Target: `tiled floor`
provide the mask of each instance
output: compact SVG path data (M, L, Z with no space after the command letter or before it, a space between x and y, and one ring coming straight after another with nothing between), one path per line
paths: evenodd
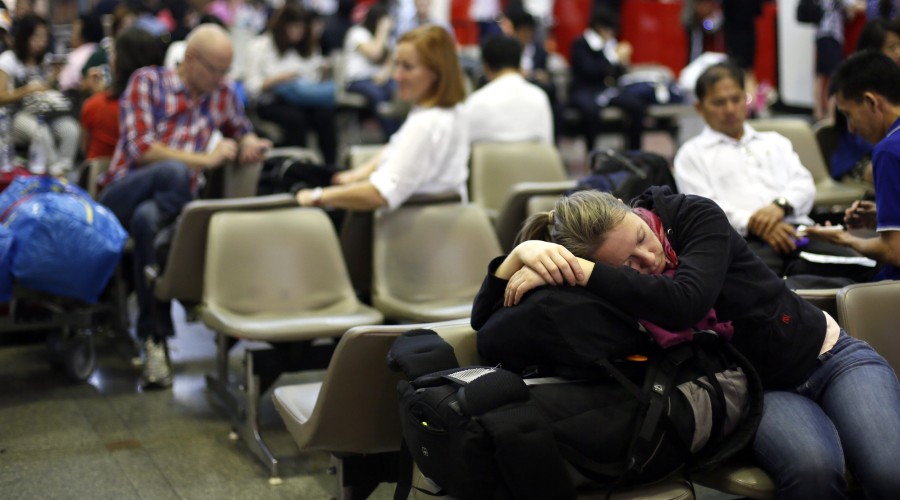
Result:
M127 342L102 335L97 336L98 368L87 383L75 384L49 365L43 335L0 332L0 498L9 499L103 499L219 499L228 498L277 499L284 498L329 499L334 478L326 473L330 458L322 453L300 454L268 399L262 415L263 436L280 462L283 484L270 486L266 470L242 442L229 440L230 426L206 392L203 375L214 367L214 334L199 323L184 323L183 312L176 304L174 312L178 334L171 347L176 376L171 390L143 392L138 383L139 370L131 365ZM562 145L563 155L573 175L583 174L585 146L572 140ZM668 137L649 133L645 147L671 158L675 148ZM380 499L392 498L392 486L383 484L371 498ZM701 488L697 496L710 500L728 498ZM307 378L321 377L321 372L302 375Z
M123 342L98 336L98 369L86 384L75 384L49 365L41 334L0 336L0 498L163 498L210 499L233 498L328 498L332 477L325 474L330 459L324 454L300 454L270 403L263 413L264 437L282 463L283 485L269 486L267 472L242 443L229 440L229 424L206 393L203 374L212 369L214 352L213 334L201 325L180 323L172 354L176 375L172 390L141 392L138 382L139 370L132 367Z

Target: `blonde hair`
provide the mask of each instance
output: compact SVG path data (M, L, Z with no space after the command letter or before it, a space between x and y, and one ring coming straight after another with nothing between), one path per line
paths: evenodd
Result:
M405 33L398 41L398 45L402 43L410 43L420 57L423 65L436 74L436 82L433 91L424 101L429 105L441 107L451 107L465 100L465 92L463 74L459 63L454 41L444 28L434 25L425 25L413 29Z
M609 231L617 227L632 210L626 204L609 193L592 190L586 190L560 197L556 202L552 211L533 214L527 218L516 238L515 244L528 240L540 240L549 241L562 245L578 257L593 260L597 249L603 244Z

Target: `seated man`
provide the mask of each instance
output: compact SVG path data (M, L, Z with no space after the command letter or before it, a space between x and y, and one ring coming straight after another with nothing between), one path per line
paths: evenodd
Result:
M100 201L109 207L130 233L135 242L133 263L139 315L136 333L145 350L144 385L162 387L171 386L171 371L166 346L166 338L174 335L169 303L157 302L143 276L144 267L155 263L154 238L160 229L173 221L185 204L194 199L201 170L217 168L236 160L245 163L262 161L265 151L272 144L255 136L231 83L224 80L231 66L233 49L227 32L218 26L206 24L196 28L188 38L184 63L175 69L152 66L136 70L120 100L120 135L109 170L99 183L104 187ZM206 149L214 130L221 130L225 137L210 152Z
M467 100L469 133L471 142L525 142L532 141L553 144L553 119L550 104L546 94L537 86L525 80L519 69L522 50L522 44L514 38L503 35L497 35L486 40L481 49L482 61L489 83L470 95Z
M745 122L746 110L743 71L731 62L724 62L708 67L697 80L695 107L706 123L704 131L681 146L674 159L674 175L679 192L699 195L712 199L724 210L733 228L747 240L751 249L779 276L795 274L842 275L857 281L867 279L868 269L854 269L826 264L814 265L798 259L798 239L794 224L811 224L810 214L815 196L815 185L811 174L801 163L789 140L775 132L758 132ZM836 255L852 255L836 245L818 241L805 248L814 253Z

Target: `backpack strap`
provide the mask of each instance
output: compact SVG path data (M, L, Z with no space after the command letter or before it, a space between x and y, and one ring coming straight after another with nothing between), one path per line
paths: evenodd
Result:
M645 393L649 398L647 410L638 420L634 437L628 453L627 465L630 472L638 473L642 472L644 466L654 454L657 442L658 433L662 431L668 421L666 410L668 398L675 386L675 378L680 365L692 356L692 346L688 344L683 344L672 349L661 351L658 356L651 357L651 364L647 375ZM687 459L690 459L689 448L685 449Z

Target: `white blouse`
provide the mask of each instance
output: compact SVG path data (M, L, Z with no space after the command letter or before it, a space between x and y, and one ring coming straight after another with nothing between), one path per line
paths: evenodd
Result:
M387 202L390 209L397 208L413 194L431 194L457 191L464 202L467 201L467 190L469 144L465 105L459 104L452 108L424 108L416 107L410 112L401 128L393 135L383 151L377 169L370 175L369 180Z

